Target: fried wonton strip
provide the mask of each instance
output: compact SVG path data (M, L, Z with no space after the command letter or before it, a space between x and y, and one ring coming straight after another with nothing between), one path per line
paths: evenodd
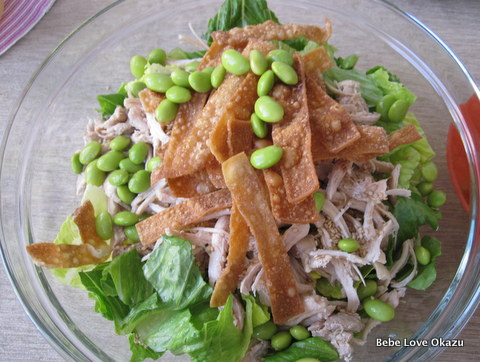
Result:
M228 122L227 126L228 130L228 137L227 142L229 150L229 155L233 156L234 155L241 152L249 152L253 147L253 133L251 123L250 121L244 121L233 119Z
M207 167L206 170L209 178L212 184L218 189L226 188L226 185L223 176L221 165L215 158Z
M415 126L410 124L400 129L395 131L388 135L389 151L393 150L397 147L402 145L411 143L421 139L422 137Z
M110 253L110 247L96 232L95 218L93 204L89 201L85 201L73 214L73 221L77 224L83 244L78 245L46 243L37 243L27 246L27 251L37 265L48 268L69 268L92 264L98 264L106 260Z
M161 101L165 99L165 96L162 94L154 91L147 88L138 93L142 105L145 112L150 113L154 113Z
M331 68L334 64L333 60L329 57L327 52L324 47L319 47L302 56L305 68L305 73L315 80L318 84L323 85L323 78L322 73L326 71Z
M310 196L300 203L294 204L288 202L283 181L279 173L274 169L268 169L263 171L265 180L270 194L270 203L274 217L277 221L290 224L301 224L314 223L320 220L320 215L315 206L315 202L313 196Z
M316 191L319 187L319 182L316 174L311 152L311 133L309 121L304 69L301 57L297 55L294 56L295 62L294 66L299 78L298 84L292 87L287 87L283 85L278 85L272 92L272 96L283 105L284 113L283 120L273 126L272 137L274 144L282 147L284 154L280 163L287 198L290 203L299 203L306 199Z
M230 218L230 235L227 262L226 268L224 270L215 285L213 293L210 302L210 307L217 307L225 304L229 294L233 293L237 287L241 275L245 268L245 260L249 243L250 232L249 231L248 226L234 203L232 204L232 212Z
M357 127L361 136L359 140L358 140L350 146L337 153L329 152L322 144L316 145L315 150L312 151L314 160L325 160L339 158L359 162L363 162L387 153L389 152L389 142L385 131L382 127L361 125Z
M329 96L313 78L307 76L307 84L308 104L312 134L312 153L316 153L316 148L319 144L323 144L329 152L337 153L352 144L360 138L360 133L346 110Z
M143 245L148 245L156 242L167 229L176 230L180 230L199 221L204 217L212 213L232 206L232 199L230 193L227 189L224 189L207 194L190 198L183 202L174 206L168 208L136 224L138 234Z
M156 168L152 173L151 178L151 184L153 185L161 179L164 178L172 178L182 176L181 172L179 172L173 167L174 158L178 156L177 151L183 147L184 138L190 135L193 131L195 122L206 102L208 95L207 93L195 93L190 101L180 105L178 114L174 121L172 132L163 157L161 166Z
M168 184L174 195L174 196L188 198L205 194L210 193L216 190L216 187L211 182L206 170L202 170L190 175L181 176L177 178L171 178L167 179Z
M269 20L261 24L246 26L242 28L234 28L228 31L216 31L211 34L212 38L220 45L231 45L246 44L250 39L273 40L283 40L292 39L304 36L308 39L321 44L325 43L329 38L331 34L331 24L328 18L326 19L324 28L312 25L288 24L279 24Z
M289 258L268 203L265 197L259 179L244 152L230 158L222 164L222 168L227 187L231 191L233 199L256 241L260 259L264 268L274 321L277 324L281 324L304 311L303 301L298 294Z

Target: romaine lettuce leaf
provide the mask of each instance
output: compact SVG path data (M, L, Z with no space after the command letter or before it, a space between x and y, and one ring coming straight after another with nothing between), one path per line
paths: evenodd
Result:
M394 95L398 99L402 99L406 101L410 106L416 101L417 96L402 84L396 81L391 81L390 78L391 73L389 73L386 69L382 67L366 75L373 83L383 91L384 95L390 94Z
M193 256L191 244L187 241L179 238L168 236L163 236L163 242L150 256L143 268L146 279L152 284L162 300L165 309L180 310L204 301L209 300L212 290L211 286L204 281L202 276Z
M101 108L96 111L102 114L102 117L105 118L113 114L117 105L123 106L124 99L127 98L123 94L116 93L112 94L97 95L97 100Z
M201 36L211 44L212 42L210 35L213 31L220 30L224 31L229 30L235 27L243 27L249 25L253 25L262 23L268 20L272 20L278 23L278 19L274 13L269 9L266 0L226 0L221 6L215 16L209 20L207 31Z
M148 358L155 360L159 359L163 354L156 352L149 348L143 345L136 339L136 335L133 333L129 335L130 349L132 353L130 360L130 362L141 362Z
M339 359L339 354L331 344L318 337L312 337L304 340L295 342L285 350L277 353L275 355L264 358L265 361L270 362L294 362L303 358L315 358L324 361L333 361Z

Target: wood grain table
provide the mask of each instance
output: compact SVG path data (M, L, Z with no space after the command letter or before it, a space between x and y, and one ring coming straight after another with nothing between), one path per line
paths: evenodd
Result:
M111 3L111 0L57 0L55 4L35 28L0 58L0 131L1 133L11 111L24 87L33 73L53 48L58 43L84 20ZM428 26L446 42L467 66L474 78L480 81L480 2L473 0L426 0L422 1L406 0L393 1L393 3L414 15ZM4 268L0 266L0 361L59 361L63 360L38 332L23 310L5 274ZM441 361L464 360L478 360L480 352L480 314L478 311L458 338L464 339L465 347L446 350L437 360Z

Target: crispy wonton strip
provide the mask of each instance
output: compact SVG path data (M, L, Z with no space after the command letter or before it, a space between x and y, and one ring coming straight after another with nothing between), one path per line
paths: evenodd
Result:
M215 191L216 187L211 182L206 170L202 170L190 175L181 176L177 178L171 178L167 179L168 184L174 195L174 196L188 198L205 194Z
M78 245L46 243L37 243L27 246L27 251L37 265L48 268L69 268L92 264L98 264L106 260L110 253L110 249L108 245L96 232L94 209L90 201L86 201L80 207L76 209L73 215L73 221L77 224L83 244Z
M316 211L315 202L313 196L310 196L302 202L295 204L288 202L283 181L279 173L275 170L271 168L263 171L265 180L270 194L270 202L273 214L276 220L280 222L291 224L299 223L300 224L314 223L320 220L320 214Z
M309 52L302 57L304 62L305 70L305 74L307 74L312 78L319 84L322 85L323 83L323 78L322 73L326 71L332 67L334 63L328 54L324 47L319 47Z
M273 125L272 136L274 144L283 148L284 154L280 163L283 181L284 181L287 199L291 203L298 203L306 199L315 192L319 188L319 184L314 165L311 152L311 134L308 111L305 77L301 56L295 55L295 66L299 79L298 84L292 87L287 87L283 85L276 86L271 95L282 104L285 113L282 121Z
M156 242L167 229L176 230L180 230L185 227L197 222L206 216L214 212L231 207L232 201L230 193L227 189L217 191L203 195L194 197L174 206L168 208L136 224L138 234L143 245L148 245Z
M253 147L253 133L251 123L250 121L244 121L233 119L228 122L227 126L228 132L228 137L227 142L229 150L229 154L232 156L238 153L243 152L249 152Z
M226 188L226 185L223 176L221 165L215 158L207 167L206 170L209 178L211 182L215 187L219 189Z
M150 113L154 113L156 109L162 100L166 99L165 98L164 94L159 93L154 91L147 88L138 93L142 105L145 112Z
M389 147L389 151L394 150L398 146L411 143L421 139L422 137L415 126L410 124L398 130L391 133L388 137Z
M330 97L314 79L307 77L307 84L308 104L312 134L312 153L316 153L316 148L319 144L323 144L329 152L336 153L352 144L360 138L360 134L348 113L344 109L343 107Z
M162 161L162 165L153 171L151 177L151 184L153 185L161 179L167 177L172 178L181 176L181 172L177 172L173 166L174 160L177 156L177 151L183 147L183 140L192 133L197 118L201 112L209 95L206 93L195 93L189 102L181 104L173 126L171 135Z
M210 302L210 307L217 307L225 304L229 294L233 293L237 287L241 275L245 268L245 260L249 243L249 238L250 234L248 226L233 202L232 211L230 218L230 235L227 261L227 265L222 274L216 283L214 289Z
M326 20L324 29L313 25L287 24L278 24L270 20L266 21L262 24L246 26L242 28L234 28L228 31L216 31L211 34L212 38L218 43L224 45L231 45L246 44L250 39L273 40L283 40L292 39L304 36L308 39L321 44L325 43L329 38L331 34L331 24L328 18Z
M356 162L364 162L389 152L389 142L385 131L382 127L361 125L357 127L361 136L359 140L358 140L350 146L337 153L330 152L320 143L314 148L313 155L314 160L325 160L339 158L349 160Z
M235 203L256 240L259 255L265 272L274 321L276 324L280 324L303 312L304 308L303 302L298 293L288 255L279 233L277 226L265 197L259 180L245 153L241 153L230 158L221 165L227 186L231 192Z

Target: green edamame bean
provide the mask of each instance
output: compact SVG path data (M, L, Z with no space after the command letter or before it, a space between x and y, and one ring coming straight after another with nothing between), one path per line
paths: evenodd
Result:
M130 177L128 172L124 170L120 169L121 170L116 170L110 173L109 177L108 175L108 180L111 185L116 186L120 186L128 183Z
M376 107L376 112L380 114L383 121L389 121L388 114L388 112L390 108L397 99L396 98L396 97L390 94L385 96L381 98Z
M357 293L360 300L362 300L368 297L373 296L376 294L377 290L377 284L374 280L368 279L365 280L365 285L361 283L358 287L357 289Z
M422 265L426 265L430 263L431 257L430 251L424 247L420 245L419 245L414 248L416 259L417 257L417 262Z
M121 160L119 164L120 169L123 170L124 170L129 173L134 173L140 170L144 169L144 164L135 164L128 158L124 158L126 159Z
M271 66L274 73L282 82L288 85L294 85L298 83L298 77L296 72L293 67L287 64L282 62L274 61Z
M103 211L97 215L95 224L96 226L96 231L97 233L102 239L107 240L111 238L113 233L113 227L112 218L110 214L106 211Z
M356 240L352 238L347 238L340 240L338 243L338 248L346 252L354 252L360 248L360 245L357 240Z
M174 103L183 103L188 102L191 98L192 96L189 90L186 88L175 85L174 85L167 90L166 94L166 98L170 101Z
M74 174L80 174L83 170L83 166L79 158L80 154L79 153L75 153L71 158L71 169Z
M295 63L294 62L292 55L288 52L282 49L276 49L271 51L270 51L267 56L267 60L269 64L271 64L275 61L277 61L282 62L291 66Z
M103 155L98 159L97 164L98 169L108 172L117 169L119 166L120 161L125 158L125 156L122 152L118 151L112 151Z
M188 81L188 79L189 73L185 71L180 69L176 69L170 75L172 80L174 84L183 87L189 87L190 85Z
M116 190L117 195L122 202L129 205L133 200L136 196L136 194L131 192L128 188L128 186L126 185L120 185L122 186L118 186Z
M138 194L139 193L146 191L150 186L150 174L148 171L144 170L140 170L135 173L130 179L128 183L128 187L130 191Z
M117 136L111 141L109 147L114 151L121 151L128 147L131 141L129 137L123 136Z
M438 190L433 190L429 195L427 199L428 204L432 207L437 208L443 205L446 201L446 196L445 192Z
M251 116L251 123L252 129L255 135L259 138L264 138L266 137L268 133L268 129L267 124L263 121L254 113Z
M206 92L210 91L212 86L211 82L211 78L209 74L200 71L196 71L192 73L191 73L188 78L190 86L196 91L200 93Z
M214 66L210 66L208 67L207 67L201 70L203 72L209 74L210 77L215 68Z
M278 329L276 325L271 321L269 321L265 323L255 327L253 330L253 332L252 336L255 338L266 340L270 339L276 334Z
M266 122L272 123L279 122L283 118L284 112L283 108L280 103L276 102L274 99L269 96L260 96L256 101L254 106L256 115L262 120Z
M133 76L137 78L141 78L143 76L147 62L147 61L144 57L139 55L134 55L130 60L130 70Z
M250 162L254 168L259 169L265 169L271 167L280 161L283 155L283 149L276 145L272 145L264 148L259 149L253 152L250 158Z
M395 315L395 309L389 304L378 299L371 297L363 300L363 306L366 313L373 319L384 322L387 322L393 319Z
M318 191L314 193L313 198L314 196L315 205L317 212L320 212L322 210L325 200L325 194L322 192Z
M146 88L146 84L144 82L138 81L134 81L128 84L128 86L129 91L130 91L134 97L138 97L138 94L143 90Z
M166 52L162 49L158 48L151 50L148 55L147 59L150 64L156 63L158 64L165 65L166 63L166 57L167 59Z
M261 75L266 71L268 67L268 63L267 60L263 54L258 50L255 49L251 51L249 55L250 59L250 67L253 73L260 76Z
M193 61L185 65L184 69L188 72L192 72L196 71L201 62L198 61Z
M146 158L148 154L148 146L146 143L142 142L138 142L131 147L128 153L128 156L131 161L135 164L141 164Z
M402 99L399 99L393 103L388 111L388 117L391 122L399 123L400 122L404 119L407 113L409 108L409 103Z
M242 75L246 73L250 70L250 66L249 62L242 54L237 51L233 49L229 49L224 51L221 58L222 60L222 64L227 71L233 74L238 75Z
M289 331L292 337L296 339L297 340L303 340L309 338L311 335L309 331L305 327L301 325L296 325L298 326L291 327Z
M174 85L174 84L170 76L171 75L156 73L152 73L145 75L143 79L147 87L153 91L165 93L170 87Z
M315 281L316 280L321 278L322 277L320 273L314 270L312 270L312 271L308 273L308 275L311 279Z
M102 148L100 143L96 141L92 141L84 147L81 151L79 155L79 161L84 165L88 164L92 161L98 156L101 151L101 147Z
M155 115L156 119L160 122L169 122L173 121L176 117L178 112L179 105L167 99L164 99L158 106L155 111Z
M425 181L418 184L417 187L418 190L422 196L426 196L432 192L433 190L433 184L430 182Z
M153 170L160 166L162 163L161 159L158 157L153 157L149 159L146 165L146 170L150 172L153 172Z
M270 92L273 87L275 80L275 76L272 70L267 70L269 71L264 72L260 78L257 84L257 93L258 97L265 96Z
M315 358L311 358L307 357L308 358L302 358L295 361L296 362L321 362L320 360Z
M423 164L423 165L421 169L421 174L423 178L427 181L431 182L435 181L438 176L438 170L435 164L436 163L430 162L432 161L428 161Z
M98 169L97 164L97 160L94 160L87 165L85 169L84 175L85 181L88 184L95 186L101 186L105 180L106 176L106 173Z
M128 211L121 211L114 216L113 221L116 225L123 226L129 226L133 225L138 222L138 215Z
M140 239L136 228L135 225L130 225L132 226L128 226L124 229L124 233L127 238L135 242L140 242Z
M271 340L271 344L272 348L278 351L286 348L290 345L292 341L292 337L289 333L285 331L281 331L273 336Z
M214 88L218 88L222 83L224 79L226 72L225 67L224 69L223 65L218 65L213 71L211 74L211 83Z

